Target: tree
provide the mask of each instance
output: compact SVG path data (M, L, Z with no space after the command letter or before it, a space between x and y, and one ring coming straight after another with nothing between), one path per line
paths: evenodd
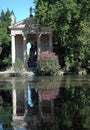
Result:
M85 61L86 60L88 60L89 55L90 51L90 47L89 46L88 52L87 51L90 41L90 28L89 30L90 24L90 0L54 0L56 1L50 0L35 0L36 8L36 18L38 23L41 26L46 23L46 25L51 26L54 36L53 34L54 47L55 47L54 49L58 55L61 63L62 63L62 66L64 66L64 64L70 68L76 67L76 62L81 62L81 66L83 66L87 68L87 65L84 65ZM87 63L89 61L87 61L85 62ZM87 54L85 53L86 52L87 52Z
M11 22L10 17L12 13L12 11L10 12L8 8L6 12L6 13L2 10L0 18L0 69L4 69L9 66L10 66L11 62L11 47L10 36L10 32L9 28L10 22L10 20Z

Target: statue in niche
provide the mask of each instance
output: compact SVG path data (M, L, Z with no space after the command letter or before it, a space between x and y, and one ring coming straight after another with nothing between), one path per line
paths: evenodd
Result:
M35 57L35 48L33 44L32 43L30 50L30 59L34 59Z
M34 43L35 44L31 44L31 47L29 53L28 65L29 67L33 67L36 66L37 53L36 50L36 44Z

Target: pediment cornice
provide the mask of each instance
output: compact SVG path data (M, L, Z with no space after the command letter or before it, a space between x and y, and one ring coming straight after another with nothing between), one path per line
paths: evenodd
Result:
M34 28L38 27L37 26L35 19L36 18L30 17L28 18L27 18L19 22L15 23L15 24L10 26L9 28L12 30L23 29Z
M21 35L24 31L24 33L29 33L27 34L32 33L44 33L42 34L52 33L52 31L50 27L46 26L42 26L39 28L38 24L36 22L34 17L30 17L28 18L27 18L21 21L16 23L13 25L8 28L10 28L12 33L16 34L20 33Z

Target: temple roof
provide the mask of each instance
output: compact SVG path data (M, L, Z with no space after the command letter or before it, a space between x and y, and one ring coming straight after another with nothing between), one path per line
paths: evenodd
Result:
M35 18L31 17L27 18L14 24L9 27L9 28L13 29L18 28L22 28L29 27L33 25L36 26L36 23Z
M19 22L12 24L14 25L9 26L10 30L11 28L11 33L13 30L15 34L17 34L17 32L15 33L15 31L19 30L20 31L21 30L25 32L26 31L28 32L26 33L33 32L44 32L45 33L52 32L51 28L44 26L40 28L39 29L39 25L36 23L35 18L36 17L29 17Z

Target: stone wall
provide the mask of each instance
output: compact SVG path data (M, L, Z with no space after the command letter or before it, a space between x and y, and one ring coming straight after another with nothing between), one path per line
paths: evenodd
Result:
M15 40L15 46L16 56L16 60L18 58L23 61L24 57L23 59L23 39L22 35L16 35Z
M47 34L43 34L41 37L41 44L40 42L41 51L45 51L49 50L49 36Z

